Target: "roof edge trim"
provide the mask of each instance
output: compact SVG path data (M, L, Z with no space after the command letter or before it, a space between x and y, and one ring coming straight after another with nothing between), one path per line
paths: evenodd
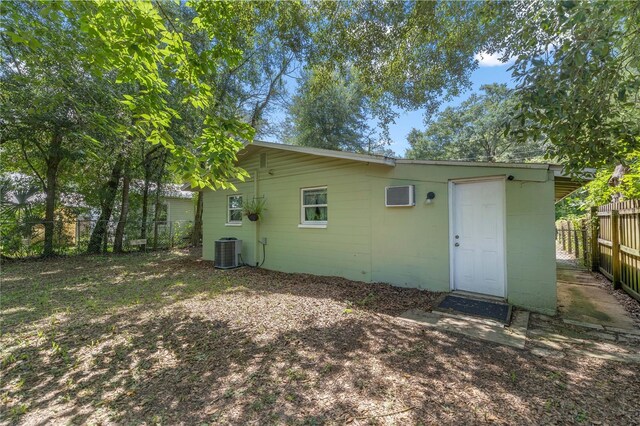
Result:
M546 163L511 163L489 162L471 162L465 161L443 160L418 160L400 159L395 162L399 164L434 165L439 166L462 166L504 168L538 169L543 170L549 170L550 165Z
M272 142L255 141L251 143L245 144L245 149L251 146L266 148L278 149L288 151L320 156L336 158L354 161L381 164L391 166L395 166L396 160L391 157L362 154L340 151L336 151L317 148L304 147Z

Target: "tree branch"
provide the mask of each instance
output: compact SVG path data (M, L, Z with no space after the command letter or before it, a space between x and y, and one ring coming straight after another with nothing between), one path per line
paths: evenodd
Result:
M20 68L19 64L13 51L4 34L0 32L0 36L8 51L14 63L14 65L17 71L20 76L24 77L24 76Z
M25 160L34 173L40 181L42 185L45 192L47 191L47 186L44 179L42 177L38 172L29 159L23 142L20 143L21 150L23 154Z

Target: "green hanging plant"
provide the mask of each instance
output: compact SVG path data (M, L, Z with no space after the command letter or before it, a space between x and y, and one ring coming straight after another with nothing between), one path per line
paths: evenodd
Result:
M244 202L242 206L242 211L245 216L251 221L257 221L261 219L263 214L266 209L265 207L266 201L263 197L259 198L254 198L253 200Z

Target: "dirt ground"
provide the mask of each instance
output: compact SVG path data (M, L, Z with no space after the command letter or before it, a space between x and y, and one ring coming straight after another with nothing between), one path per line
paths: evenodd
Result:
M542 358L526 351L428 329L402 321L395 316L411 308L428 310L438 294L377 284L356 283L339 278L280 273L258 269L214 270L211 264L185 252L64 258L3 264L0 309L3 329L0 338L2 424L280 424L303 425L336 424L639 424L640 365L584 357Z

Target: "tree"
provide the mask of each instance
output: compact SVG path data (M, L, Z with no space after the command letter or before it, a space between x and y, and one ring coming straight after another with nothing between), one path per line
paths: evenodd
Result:
M289 111L291 126L285 134L285 140L293 144L333 150L340 150L365 153L376 153L384 146L384 139L380 140L376 131L368 123L373 119L371 109L355 72L350 73L345 77L335 72L327 73L322 69L305 71L298 93L294 96Z
M4 252L11 253L18 251L22 248L22 238L31 238L33 231L33 226L41 222L38 210L42 201L40 188L34 180L28 176L15 173L0 174L0 248L2 252L0 256L4 259Z
M182 27L166 14L167 2L98 1L94 2L54 2L40 4L38 12L40 18L29 31L14 23L30 22L31 17L24 14L30 3L10 2L6 33L16 45L28 46L36 57L39 52L38 35L51 33L50 24L57 23L64 27L72 23L82 30L74 42L82 47L76 58L84 64L86 74L94 77L116 72L116 83L130 91L120 90L119 101L128 108L134 121L131 125L117 128L124 134L133 133L142 137L152 144L162 144L172 153L176 160L173 165L178 174L191 182L194 187L226 187L231 178L244 177L247 173L234 166L235 154L243 145L242 140L251 140L253 129L238 117L204 116L201 134L187 146L176 145L166 129L181 118L165 98L171 91L165 80L168 76L174 86L182 86L188 89L181 101L203 111L211 104L215 90L206 81L211 71L223 66L239 64L242 58L242 39L253 37L255 25L262 17L263 3L188 2L194 16L188 27ZM195 52L185 35L191 31L203 32L211 41L203 52ZM57 31L58 36L65 35L65 31Z
M100 203L101 213L92 231L87 250L87 252L96 254L100 252L106 241L108 224L111 218L120 180L122 176L122 173L125 160L123 152L119 152L112 167L108 180L100 187Z
M455 129L447 126L441 126L434 121L427 130L423 131L413 128L406 137L410 147L405 153L405 157L409 159L440 160L453 160L455 156L450 152L449 147L453 142Z
M242 61L238 65L222 67L212 78L216 81L217 90L215 108L211 111L220 115L238 114L255 129L259 136L274 132L268 122L267 118L275 105L283 106L286 102L287 89L283 79L296 70L305 59L304 55L310 50L311 42L310 38L312 22L309 7L295 1L265 3L263 10L263 19L257 24L254 37L244 39L241 48L244 52Z
M235 153L252 137L253 129L236 114L210 115L215 90L206 82L221 69L238 66L243 53L239 46L247 44L266 7L262 4L192 3L183 7L190 15L188 25L171 15L173 5L161 1L153 2L81 2L4 2L2 18L2 76L3 81L2 140L9 152L20 152L24 162L40 180L47 197L45 220L45 256L53 253L53 223L60 168L93 151L115 165L103 186L102 217L109 218L117 190L122 159L113 157L122 151L112 143L140 137L157 146L161 145L171 154L173 171L197 187L228 187L230 178L243 178L247 173L234 165ZM195 134L176 143L170 131L180 119L176 105L187 105L193 110L204 113L188 115L199 118ZM104 228L97 226L90 246L95 252L104 238ZM197 33L206 41L197 52L185 38ZM92 127L99 127L99 133L113 132L106 139L97 140ZM99 93L99 101L93 102Z
M514 107L516 100L505 84L481 85L482 94L474 93L458 106L446 108L432 121L424 132L413 129L407 137L411 147L406 153L406 158L440 160L493 161L523 161L542 156L545 151L541 142L529 140L517 141L514 135L505 134L505 127L510 119L510 113Z
M589 207L602 205L617 201L632 199L640 199L640 152L636 152L629 155L626 160L626 169L624 174L620 176L619 170L615 170L611 167L598 170L592 180L582 188L565 198L556 204L556 219L584 217L589 211ZM614 169L620 169L619 165Z
M14 225L22 236L29 236L33 225L40 222L39 218L34 214L35 207L41 199L41 193L39 188L33 180L28 177L17 174L7 174L2 176L0 184L0 220L3 225Z
M478 65L473 55L480 51L494 52L496 42L501 39L512 11L506 3L498 2L417 1L413 2L391 1L352 0L337 2L318 2L315 18L320 24L313 35L315 44L309 60L312 65L321 65L329 69L348 70L352 68L356 69L364 91L375 107L377 117L386 116L387 123L394 119L393 107L404 109L425 109L428 115L436 112L442 100L456 96L469 87L469 75Z
M125 229L129 211L129 195L131 179L131 161L126 158L123 167L122 192L122 197L120 207L120 213L114 236L114 241L113 248L115 253L122 253L125 233Z
M53 254L54 218L59 186L59 177L63 168L67 167L93 147L85 137L89 128L100 125L101 120L96 113L98 109L111 106L105 99L105 80L100 76L91 76L86 73L81 60L82 33L76 24L59 16L55 19L48 18L45 3L5 2L3 6L1 48L0 80L3 88L0 115L2 143L15 160L24 166L21 171L27 171L38 179L45 194L44 241L43 255L47 256Z
M354 0L341 2L322 2L312 4L310 14L313 18L312 46L307 56L307 69L312 70L313 78L303 75L300 93L290 110L294 122L289 132L290 139L307 140L318 146L355 150L366 143L353 143L354 138L372 140L371 135L382 135L375 142L388 138L388 127L397 116L397 109L425 109L427 117L436 112L442 101L458 95L469 86L469 75L478 65L473 56L479 51L494 51L496 43L504 31L504 22L512 10L502 3L460 2L392 2ZM340 77L347 82L357 75L357 90L339 94ZM332 141L333 121L341 126L348 140L344 142ZM324 111L318 102L314 105L313 96L324 96L333 111ZM380 131L373 132L365 127L369 118L375 118ZM303 121L300 105L309 105ZM310 83L325 90L309 90ZM356 100L350 106L340 98ZM333 81L333 93L328 88Z
M511 28L513 33L503 43L505 55L515 57L516 61L512 68L514 77L518 80L517 92L520 102L515 117L519 122L518 127L512 127L512 132L522 138L543 136L551 143L547 158L557 158L569 169L578 175L584 167L602 167L626 162L629 154L640 149L640 69L640 3L633 1L573 1L549 2L538 0L511 4L517 12Z

